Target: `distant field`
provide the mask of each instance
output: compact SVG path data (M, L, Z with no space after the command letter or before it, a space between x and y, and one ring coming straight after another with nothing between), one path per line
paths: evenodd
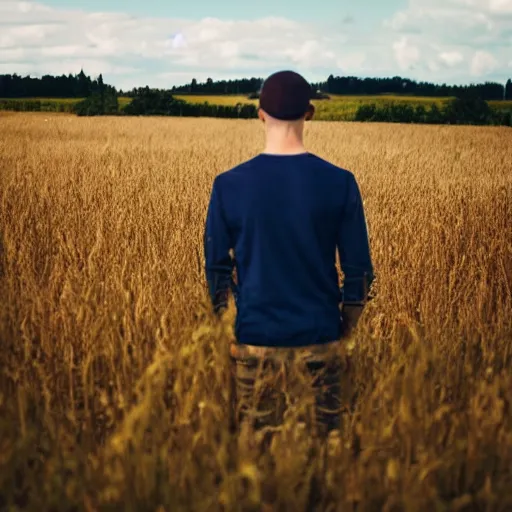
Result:
M440 104L445 102L450 98L432 98L385 96L353 96L331 95L331 98L327 100L313 100L316 110L316 119L321 120L353 120L358 109L362 104L375 103L395 103L400 102L424 104L428 104L435 103ZM258 105L258 100L252 100L243 95L230 95L226 96L204 95L176 95L177 98L193 103L202 103L207 102L212 104L225 105L236 105L237 103Z
M504 108L508 108L512 107L512 100L495 100L491 101L488 101L489 105L493 107Z
M77 103L83 100L85 98L53 98L35 97L30 98L0 98L0 101L38 101L52 103ZM118 97L120 104L127 104L131 102L131 98L127 97Z
M377 95L369 96L331 95L330 99L326 100L317 100L313 101L316 108L316 118L322 120L353 120L359 107L365 104L407 104L422 105L427 107L433 104L440 106L449 101L450 98L416 97L412 96Z
M313 100L316 105L330 102L367 103L377 103L400 102L409 103L428 104L435 103L440 105L452 99L451 97L436 97L414 96L386 95L338 95L332 94L329 100ZM219 105L235 105L238 103L257 104L259 100L252 100L244 95L199 95L177 94L174 97L193 103L201 103L206 102ZM507 107L512 106L512 100L492 100L487 102L491 105ZM128 101L129 98L122 98Z
M34 97L32 98L0 98L0 110L7 111L24 111L64 113L73 113L75 105L83 99L77 98L52 98Z
M314 100L313 102L316 108L316 120L343 120L348 121L353 120L358 109L361 105L375 103L375 104L402 103L420 105L427 107L434 104L440 107L451 99L450 97L424 97L389 95L360 96L344 95L331 95L330 99L326 100ZM252 100L243 95L176 95L177 98L182 99L191 103L202 103L207 102L211 104L221 105L252 104L257 105L259 100ZM512 101L489 101L490 107L501 108L508 107L512 108Z
M178 99L181 99L191 103L202 103L207 102L211 104L222 105L236 105L237 103L248 104L257 104L259 100L252 100L248 99L246 95L195 95L177 94L174 96Z
M41 101L42 103L75 104L83 100L83 98L56 98L34 97L29 98L0 98L0 101L16 101L20 102L27 101Z
M27 102L41 102L41 111L64 112L72 112L73 106L82 101L85 98L52 98L35 97L31 98L0 98L0 110L13 110L9 107L5 108L5 104L14 102L18 103ZM131 98L125 97L119 97L119 107L122 109L131 102Z
M210 103L214 105L235 105L238 103L246 103L256 105L258 104L258 100L251 100L242 94L230 94L223 96L218 96L214 94L207 95L183 94L176 94L175 97L181 100L189 101L187 102L192 103Z
M446 97L431 97L387 95L361 96L337 95L331 95L330 99L324 100L314 100L316 111L315 119L329 121L353 121L359 107L366 104L392 104L423 105L427 110L434 104L441 107L452 98ZM30 98L0 99L0 110L38 110L46 112L73 112L73 106L84 99L82 98ZM232 106L239 104L249 104L258 105L258 100L250 100L244 95L198 95L176 94L175 97L191 103L208 103L213 105ZM489 105L495 109L512 108L512 101L488 101ZM38 107L19 108L13 107L12 102L37 102L42 102ZM124 109L132 100L128 97L119 97L119 110Z

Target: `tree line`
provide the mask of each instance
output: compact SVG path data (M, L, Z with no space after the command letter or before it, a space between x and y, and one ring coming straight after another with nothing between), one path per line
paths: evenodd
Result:
M209 78L203 83L199 83L196 79L192 79L190 84L179 86L173 86L171 90L175 93L225 95L231 94L242 95L249 95L256 92L260 89L264 79L258 78L249 78L230 80L213 81L213 78Z
M398 76L390 78L361 78L350 76L336 76L330 75L326 81L311 84L313 89L319 96L323 93L346 95L375 95L388 94L433 97L479 98L485 100L512 100L512 80L509 79L505 85L495 82L488 82L477 84L459 85L436 84L428 82L419 82ZM172 91L176 93L189 94L217 95L230 94L247 94L255 98L264 80L260 78L214 81L210 77L203 84L194 79L188 84L173 87Z
M89 96L102 87L109 94L117 94L115 87L103 83L103 79L101 74L97 79L92 79L81 70L79 74L75 75L68 75L56 76L46 75L40 78L27 76L23 77L17 74L9 75L0 75L0 98L84 98Z
M505 86L496 82L488 82L477 84L459 85L436 84L428 82L419 82L401 77L385 78L367 78L363 79L355 77L335 77L331 74L326 81L316 85L322 90L330 94L363 95L373 95L388 94L433 97L479 98L485 100L497 100L512 99L512 81L509 79Z
M361 78L350 76L336 76L330 75L325 82L312 83L312 87L318 99L330 94L353 95L377 95L386 94L437 97L479 98L485 100L512 100L512 80L509 79L505 85L495 82L488 82L477 84L459 85L436 84L428 82L419 82L398 76L390 78ZM17 75L0 75L0 98L86 98L98 90L100 78L93 80L81 70L78 75L46 76L40 78L24 77ZM194 79L188 84L171 87L170 92L185 94L221 95L230 94L245 95L257 98L264 78L249 78L215 81L209 77L203 84ZM126 92L118 91L112 86L103 83L106 93L136 97L138 89Z

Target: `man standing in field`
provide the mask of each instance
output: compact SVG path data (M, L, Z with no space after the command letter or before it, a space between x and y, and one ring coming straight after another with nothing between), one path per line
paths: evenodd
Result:
M322 435L340 426L340 341L348 337L355 326L366 302L373 275L367 229L361 196L354 175L306 151L303 142L304 122L313 118L312 88L302 76L289 70L271 75L264 83L260 94L259 117L266 129L266 148L258 156L218 176L214 182L206 221L205 238L206 275L215 312L219 315L226 309L229 291L233 292L237 309L235 329L236 341L231 346L231 355L236 364L236 388L239 418L255 428L279 423L282 413L275 389L266 390L266 398L260 395L258 383L267 373L287 375L292 364L301 362L311 375L315 397L317 430ZM336 248L345 278L341 290L336 267ZM232 277L236 267L236 284Z

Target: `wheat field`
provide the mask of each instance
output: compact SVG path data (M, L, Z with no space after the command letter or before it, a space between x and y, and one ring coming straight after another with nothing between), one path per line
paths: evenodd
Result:
M341 436L321 445L294 421L293 408L266 452L238 447L230 417L232 398L228 348L233 310L222 323L211 318L203 273L202 234L212 178L262 149L263 133L258 121L202 119L131 118L81 119L65 115L15 114L0 116L0 510L257 511L264 500L267 510L290 511L481 511L512 511L512 130L505 128L449 127L316 122L307 124L306 141L310 150L355 173L364 197L376 275L375 298L368 306L350 347L350 363L343 378L346 404Z

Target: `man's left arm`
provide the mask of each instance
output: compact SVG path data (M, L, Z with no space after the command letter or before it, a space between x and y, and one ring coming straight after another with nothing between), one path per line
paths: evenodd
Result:
M348 179L346 201L343 218L341 222L338 243L338 248L340 255L340 263L345 276L344 285L342 290L343 296L342 316L344 327L344 335L349 336L356 326L369 297L370 287L374 279L374 274L370 250L368 232L362 198L358 185L353 175Z
M205 267L210 297L216 314L221 314L227 307L228 298L232 283L232 275L234 266L234 262L230 255L230 250L233 246L230 231L221 204L217 181L215 181L212 189L207 216L204 237Z

